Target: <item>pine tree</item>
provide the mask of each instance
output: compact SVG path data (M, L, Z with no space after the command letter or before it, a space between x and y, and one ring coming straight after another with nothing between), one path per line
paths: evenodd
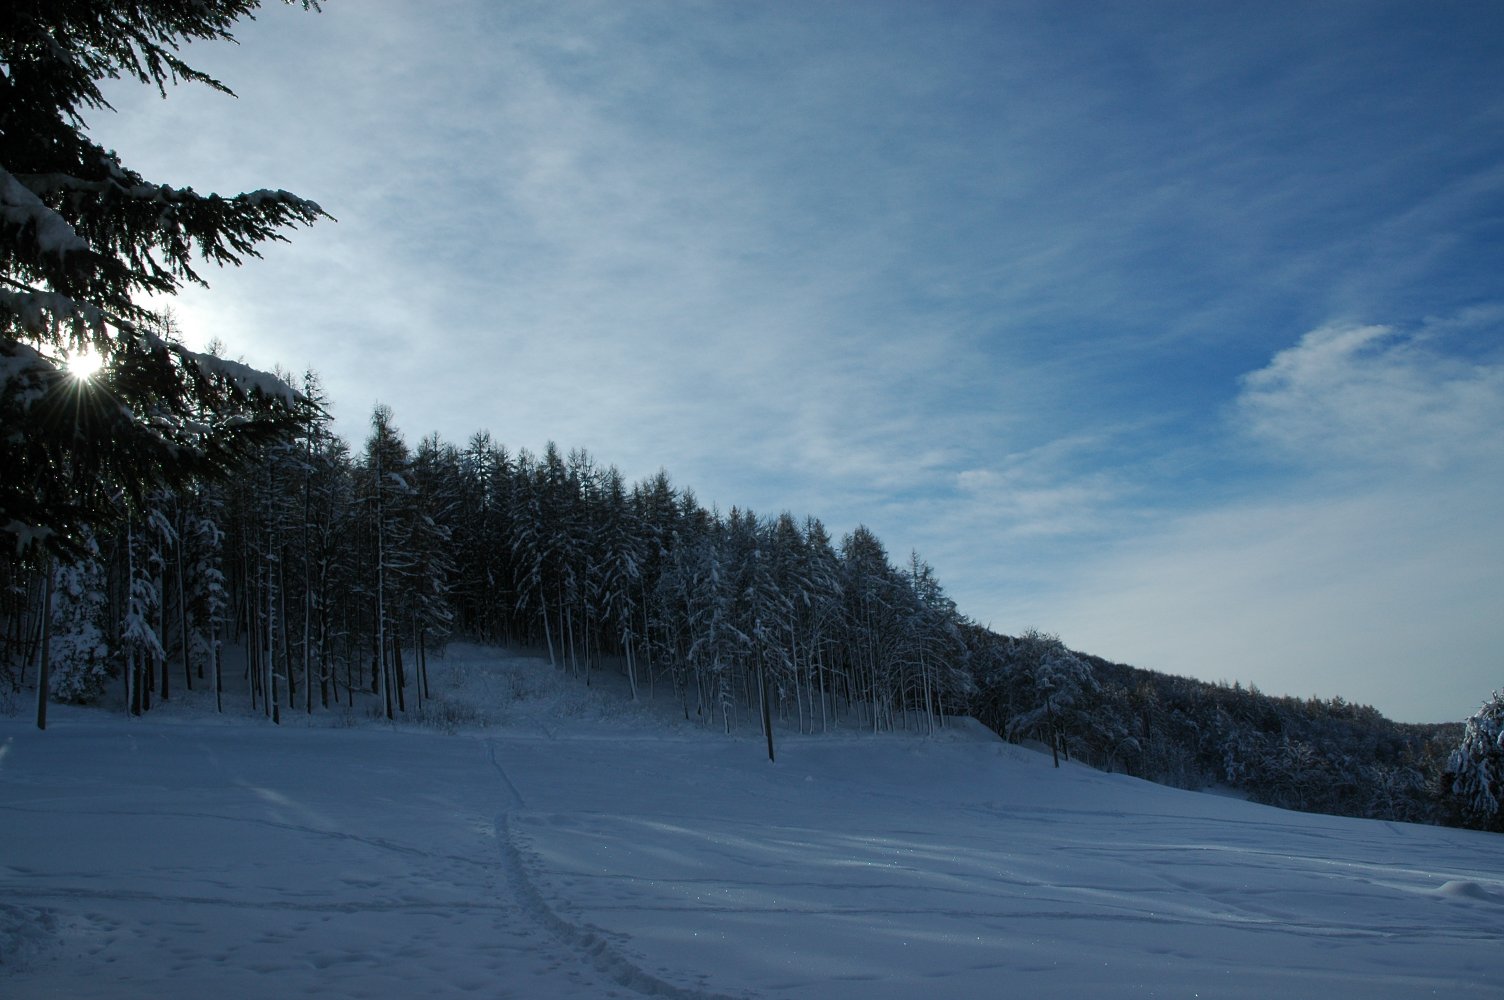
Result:
M453 448L442 444L436 433L422 439L412 461L411 480L415 501L410 510L413 561L406 588L403 621L411 624L411 647L420 699L428 697L427 654L430 647L441 649L452 628L455 616L450 595L457 570L452 527L458 507L461 475L459 453Z
M180 548L187 552L185 578L185 618L188 624L186 656L198 666L198 676L202 678L207 670L216 698L216 709L222 711L223 684L221 670L221 653L229 599L222 562L224 534L215 518L221 505L218 495L205 491L196 496L185 515L184 529L180 537Z
M107 612L105 572L93 534L85 531L83 538L86 556L72 563L58 565L54 570L54 596L48 657L50 697L62 702L85 703L93 701L102 694L109 676L109 647L105 633Z
M120 646L125 660L123 672L127 710L132 714L139 715L150 707L150 666L165 656L154 622L159 601L159 593L154 582L152 562L158 550L152 543L150 533L134 518L127 517L124 536L126 596L119 630Z
M452 530L456 577L452 592L458 630L494 643L511 636L516 598L513 588L512 532L510 522L512 462L504 447L494 444L488 432L475 433L461 454L455 517Z
M1088 664L1066 648L1057 636L1031 630L1012 642L1009 652L1011 681L1016 691L1015 714L1008 722L1007 733L1010 739L1034 737L1049 743L1057 767L1062 751L1069 757L1069 736L1089 722L1082 709L1085 696L1097 689L1097 683Z
M818 519L811 517L805 521L803 550L806 560L804 575L806 600L802 624L803 644L812 660L813 682L819 698L822 732L834 721L834 692L829 669L835 657L835 646L843 618L844 600L842 589L841 564L825 527Z
M511 492L507 521L511 530L509 546L513 554L515 608L530 636L537 637L540 631L546 647L551 665L558 666L561 661L553 620L556 567L558 546L558 532L539 465L530 453L524 450L517 457L514 487Z
M16 554L40 545L69 557L84 556L83 527L105 525L120 514L119 494L136 507L153 487L182 484L195 475L227 472L257 444L281 436L296 423L295 395L283 382L246 366L184 348L142 300L171 294L188 282L203 284L199 260L235 265L292 226L311 223L325 214L316 204L281 191L258 191L227 198L148 181L86 135L85 115L111 110L99 86L104 79L128 77L166 93L168 83L193 82L230 94L225 85L185 63L177 54L184 42L230 39L233 23L259 8L259 0L210 0L189 4L166 0L8 0L0 17L0 288L0 422L8 431L0 439L0 545ZM70 374L69 366L90 353L103 365L88 379Z
M842 540L842 587L845 599L844 650L847 660L847 687L855 700L865 701L870 707L872 728L876 731L892 725L892 713L896 700L893 653L895 592L899 586L881 541L866 526L860 526Z
M401 661L400 638L401 613L399 595L403 581L414 566L410 512L414 502L414 492L408 481L410 455L399 431L392 425L392 410L379 404L372 413L372 433L366 444L366 466L363 475L374 544L374 615L375 692L381 697L386 718L393 719L395 711L405 711L405 675Z
M1462 740L1450 756L1447 771L1450 796L1459 808L1463 822L1486 829L1504 830L1504 692L1495 692L1466 723Z
M593 601L599 609L603 625L614 640L620 644L630 689L634 700L638 695L637 646L637 624L640 619L641 569L647 534L629 501L620 471L612 465L602 478L598 501L598 520L592 580L596 595Z
M931 566L913 552L905 578L911 589L904 597L900 632L904 639L903 648L913 669L910 673L906 699L909 704L922 710L923 726L930 731L938 720L943 723L946 707L960 703L971 694L973 683L966 665L967 650L960 638L955 604L945 594Z

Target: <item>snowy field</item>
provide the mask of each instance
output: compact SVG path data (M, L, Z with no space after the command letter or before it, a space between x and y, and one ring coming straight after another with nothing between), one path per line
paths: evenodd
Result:
M138 721L103 711L54 708L45 734L20 713L0 720L0 998L43 997L624 997L909 998L1238 997L1383 998L1504 996L1504 836L1298 814L1064 766L963 723L936 737L858 734L781 738L777 764L768 763L754 725L730 738L672 720L671 705L627 706L609 685L587 691L536 662L463 645L434 665L439 726L393 728L365 718L293 715L282 728L243 714L216 718L186 692Z

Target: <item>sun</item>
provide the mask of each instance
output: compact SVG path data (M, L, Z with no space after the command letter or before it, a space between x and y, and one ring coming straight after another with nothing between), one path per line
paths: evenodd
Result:
M69 354L65 363L66 370L74 378L80 381L87 381L100 371L104 364L103 358L91 347L86 346Z

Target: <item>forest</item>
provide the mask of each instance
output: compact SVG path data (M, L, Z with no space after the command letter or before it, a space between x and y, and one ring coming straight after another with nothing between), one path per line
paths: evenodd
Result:
M1226 786L1258 801L1288 808L1394 820L1492 826L1498 814L1453 791L1464 725L1404 725L1347 701L1268 696L1253 688L1172 677L1073 651L1049 633L997 634L964 617L917 552L897 563L865 526L834 539L819 518L708 509L663 471L636 484L582 450L511 451L481 431L459 446L431 434L410 447L384 405L372 413L369 435L358 451L333 433L315 374L300 380L301 422L226 480L152 491L138 510L123 501L109 529L85 532L84 553L46 569L38 559L7 560L0 569L0 682L14 695L37 681L42 663L53 699L86 704L114 690L129 713L142 714L180 685L206 687L278 721L284 712L367 712L395 720L424 721L428 662L452 635L539 651L586 684L602 670L624 675L633 697L672 699L685 718L724 731L752 726L776 757L775 734L844 728L933 730L952 714L970 714L1011 741L1038 741L1060 758L1187 788Z

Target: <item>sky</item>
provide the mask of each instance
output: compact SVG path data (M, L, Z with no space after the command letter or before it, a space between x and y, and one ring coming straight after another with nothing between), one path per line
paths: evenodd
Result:
M321 374L342 435L361 442L374 404L387 403L410 443L431 431L456 444L485 429L510 449L582 448L636 480L663 469L708 505L819 516L837 536L866 523L900 563L917 549L967 616L1004 633L1039 627L1081 650L1137 666L1303 697L1341 697L1415 723L1464 719L1504 680L1504 6L1479 3L1095 2L546 2L327 0L321 15L270 3L228 43L190 45L185 56L237 92L115 85L90 131L150 179L222 193L281 187L318 201L333 217L177 298L172 306L190 345L217 338L250 364Z

